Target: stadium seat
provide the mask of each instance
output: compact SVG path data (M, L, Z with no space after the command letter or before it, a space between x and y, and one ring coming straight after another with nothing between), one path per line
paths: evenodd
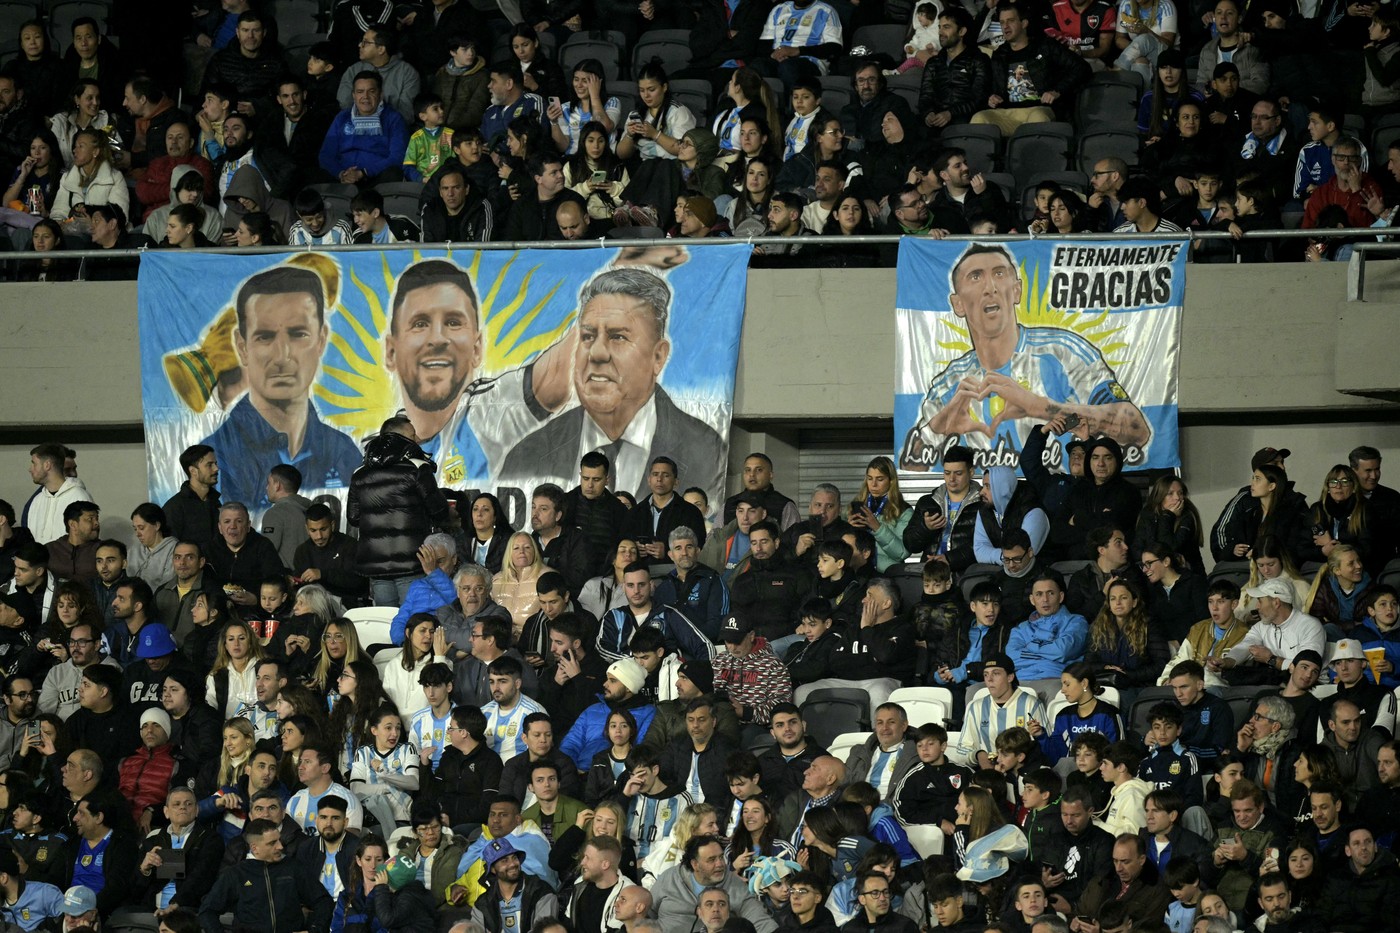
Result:
M919 603L922 595L922 565L905 563L893 566L887 569L886 573L895 583L899 592L901 605L906 611Z
M578 34L568 40L560 50L560 64L564 71L567 80L571 79L573 69L579 62L588 59L597 59L602 65L605 81L609 83L617 81L621 73L622 49L607 40L579 39Z
M1090 561L1086 560L1067 560L1053 563L1050 568L1061 574L1066 580L1075 573L1089 565Z
M335 197L350 200L358 193L357 186L339 183L326 182L313 184L307 187L318 192L324 197Z
M1006 169L1016 181L1015 190L1019 190L1037 181L1048 173L1066 171L1071 142L1067 137L1049 133L1023 133L1019 131L1007 142L1005 161Z
M906 26L898 24L866 25L857 29L852 37L852 48L863 46L869 50L872 55L885 54L897 63L906 59L903 50Z
M1145 82L1141 76L1133 71L1120 70L1106 71L1095 72L1091 80L1090 84L1109 85L1125 85L1134 88L1139 95L1143 91Z
M773 96L775 107L780 115L790 110L790 101L780 78L774 77L765 77L764 80Z
M973 564L964 571L960 583L965 600L970 600L970 594L977 584L984 581L993 579L1001 569L1000 564Z
M708 127L708 118L714 109L714 99L712 87L707 79L670 79L669 84L669 91L673 98L683 103L694 112L701 125Z
M291 35L282 43L285 54L297 67L298 71L304 71L309 55L310 49L316 44L326 40L326 35L322 33L313 32Z
M632 74L635 78L641 66L654 59L658 59L668 76L676 73L689 66L692 55L691 47L685 42L661 39L653 39L645 36L637 43L632 60ZM673 92L675 82L671 82Z
M399 610L395 607L370 606L347 609L343 617L353 624L361 646L366 647L391 643L390 633L392 621Z
M1089 133L1095 128L1136 132L1138 97L1135 89L1123 84L1089 84L1078 93L1076 108L1076 125L1081 133Z
M970 691L970 695L967 697L966 706L970 707L986 693L988 688L980 685ZM1044 704L1048 699L1041 695L1031 687L1024 685L1019 685L1016 689L1029 695L1035 696Z
M658 227L648 226L632 226L628 227L614 227L609 229L605 235L606 238L615 239L665 239L665 231Z
M904 826L905 831L911 845L922 858L926 858L943 854L945 842L945 837L941 827L936 825L922 824L909 824Z
M1255 685L1251 686L1226 686L1221 697L1230 705L1235 730L1239 731L1253 714L1255 705L1261 696L1278 694L1278 687L1270 685Z
M1140 690L1130 711L1125 714L1126 720L1125 724L1131 734L1141 738L1150 731L1150 723L1148 719L1148 711L1158 702L1175 700L1174 691L1169 687L1150 687Z
M1213 582L1218 579L1227 579L1243 588L1248 581L1251 570L1250 563L1246 561L1223 561L1216 563L1209 573L1209 581Z
M100 31L106 33L111 4L97 0L66 0L55 5L48 15L49 31L54 40L54 49L67 48L71 43L71 23L82 17L92 17L98 22ZM35 7L33 3L10 2L0 2L0 35L18 37L19 27L26 20L35 18Z
M776 746L776 739L772 736L771 732L766 731L757 734L747 742L745 749L757 757L770 748Z
M893 93L904 99L913 113L917 114L918 106L919 91L917 87L900 86L889 88Z
M1079 169L1087 175L1093 171L1093 166L1098 160L1109 157L1118 157L1131 167L1139 164L1138 148L1139 140L1136 132L1120 132L1108 131L1090 133L1079 140L1078 155Z
M942 725L950 718L952 707L952 694L947 688L937 687L903 687L895 690L890 694L889 702L897 703L904 708L910 725L915 728L930 723Z
M853 98L853 93L844 82L838 86L829 85L825 83L828 79L824 78L821 97L821 107L834 115L838 115L844 107L850 104Z
M872 736L874 732L862 731L838 734L826 747L830 754L845 763L853 749L861 745Z
M1395 559L1386 564L1386 565L1377 579L1377 583L1388 585L1395 587L1400 587L1400 559Z
M1016 186L1016 179L1012 174L1003 172L984 173L985 180L998 185L1008 203L1014 203Z
M940 148L960 148L965 151L968 164L975 173L986 173L995 171L998 166L998 157L1001 145L1000 135L973 134L960 132L965 129L980 129L984 127L957 127L958 131L944 134L939 141ZM985 127L992 129L996 127Z
M406 216L416 221L420 218L422 203L420 199L424 186L416 182L393 182L376 185L375 190L384 197L385 205L385 212L390 215Z
M280 0L276 8L277 34L288 36L299 34L322 32L326 24L321 15L320 7L317 0Z
M638 43L649 41L664 41L677 42L688 46L690 42L691 30L687 29L666 28L650 29L638 37Z
M867 691L853 688L825 688L812 691L801 708L802 717L807 726L808 733L825 748L841 733L869 731L871 727L869 715L870 700Z

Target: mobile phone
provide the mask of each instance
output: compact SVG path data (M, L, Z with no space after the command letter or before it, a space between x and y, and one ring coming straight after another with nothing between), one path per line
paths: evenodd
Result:
M1070 431L1080 426L1082 419L1077 413L1070 413L1065 418L1065 423L1064 427L1066 431Z
M25 740L27 741L41 736L41 722L34 720L27 723L25 727Z
M556 96L551 96L549 99L549 105L552 107L560 107L561 103L560 98Z
M607 182L607 170L597 170L592 173L590 180L592 184L599 185Z

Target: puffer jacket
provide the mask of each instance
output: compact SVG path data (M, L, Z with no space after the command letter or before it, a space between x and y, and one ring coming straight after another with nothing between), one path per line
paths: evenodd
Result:
M963 500L949 537L948 561L955 573L959 573L975 562L974 537L977 513L984 507L982 487L974 481ZM914 507L912 516L902 532L903 543L910 553L923 555L936 546L943 530L931 531L925 527L923 519L927 513L936 509L938 513L948 516L946 487L940 487L933 492L921 496Z
M922 114L950 110L952 124L967 122L975 112L984 108L991 93L991 62L977 49L969 48L952 61L944 51L928 60L923 71L918 103L918 112Z
M356 555L356 571L370 578L391 578L416 574L422 571L416 554L425 537L436 528L445 527L449 518L449 506L435 479L437 466L416 443L398 434L384 433L369 441L363 466L353 474L347 505L348 521L359 529L359 542Z

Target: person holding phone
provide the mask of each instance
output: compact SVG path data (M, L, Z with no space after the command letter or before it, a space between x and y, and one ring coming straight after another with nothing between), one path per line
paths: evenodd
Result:
M590 123L599 123L610 137L621 121L621 103L617 97L607 95L604 70L601 61L595 58L587 58L578 62L573 69L569 98L562 102L560 97L550 97L546 113L556 147L567 156L575 155L580 147L584 128Z

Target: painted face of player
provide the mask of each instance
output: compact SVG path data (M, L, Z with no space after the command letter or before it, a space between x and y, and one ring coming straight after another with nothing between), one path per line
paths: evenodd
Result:
M423 411L440 411L456 403L463 389L476 374L482 359L482 337L477 325L476 312L469 297L461 288L447 282L411 290L406 296L393 318L393 325L386 339L386 365L397 374L409 402Z
M975 345L980 341L993 341L1016 329L1016 309L1021 301L1022 289L1017 269L1004 253L998 252L976 254L965 259L957 267L950 303L955 315L966 320Z
M235 347L248 375L251 395L269 402L286 404L305 401L327 342L328 330L318 313L316 299L305 291L280 294L254 295L247 300L243 328L235 332Z

